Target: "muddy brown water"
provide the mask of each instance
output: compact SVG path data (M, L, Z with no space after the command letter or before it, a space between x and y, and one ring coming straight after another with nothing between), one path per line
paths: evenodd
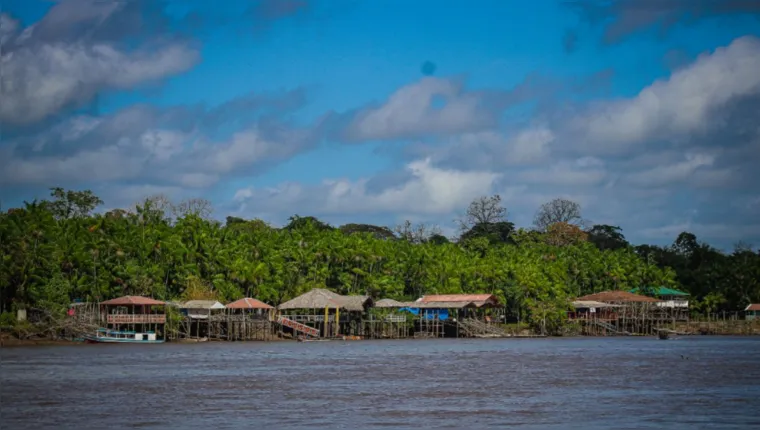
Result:
M4 348L0 350L0 429L70 428L75 429L131 428L234 429L262 428L283 429L329 428L364 429L481 428L582 429L760 429L760 338L694 336L665 341L654 338L617 338L430 340L329 342L217 343L146 345L104 345Z

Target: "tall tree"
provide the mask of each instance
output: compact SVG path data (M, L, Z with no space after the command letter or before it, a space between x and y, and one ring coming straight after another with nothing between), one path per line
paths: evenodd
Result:
M562 198L556 198L551 201L543 204L536 213L534 219L534 225L541 231L546 231L549 226L556 223L562 223L576 225L580 226L583 221L581 214L581 208L580 204L570 200Z
M455 221L458 223L460 231L464 233L479 224L483 225L494 224L500 222L505 221L507 216L507 210L502 204L500 195L496 194L492 196L482 196L475 199L470 203L464 215Z
M74 217L82 218L90 215L95 208L104 202L90 190L79 191L65 190L59 187L50 188L53 199L48 204L53 215L59 219L68 219Z
M619 226L603 225L597 224L587 231L588 235L588 240L601 250L614 250L624 248L629 245Z

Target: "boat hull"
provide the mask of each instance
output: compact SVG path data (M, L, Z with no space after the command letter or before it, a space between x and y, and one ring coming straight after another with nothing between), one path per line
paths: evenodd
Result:
M162 339L154 340L139 340L123 338L117 338L101 336L97 336L85 335L83 338L86 343L121 343L144 344L158 344L166 342Z

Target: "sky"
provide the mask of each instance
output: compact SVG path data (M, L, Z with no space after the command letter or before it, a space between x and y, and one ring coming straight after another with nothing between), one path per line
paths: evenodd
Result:
M157 193L176 201L199 197L212 202L217 220L230 215L282 225L294 214L315 216L334 225L352 222L394 226L406 220L437 225L448 235L456 234L454 220L478 196L500 194L512 223L529 229L538 206L559 196L578 202L589 223L619 225L632 243L669 244L684 230L719 248L730 249L737 241L760 245L760 0L475 1L442 0L235 0L216 2L197 0L4 0L0 12L0 194L3 209L48 196L50 187L93 191L105 201L101 210L129 207Z

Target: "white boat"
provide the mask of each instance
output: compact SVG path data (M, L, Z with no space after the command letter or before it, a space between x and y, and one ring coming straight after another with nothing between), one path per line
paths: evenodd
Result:
M131 331L119 331L107 329L98 329L94 335L88 334L84 335L83 338L86 342L91 343L147 343L151 344L160 343L164 343L164 339L157 339L155 332L151 331L142 333Z

